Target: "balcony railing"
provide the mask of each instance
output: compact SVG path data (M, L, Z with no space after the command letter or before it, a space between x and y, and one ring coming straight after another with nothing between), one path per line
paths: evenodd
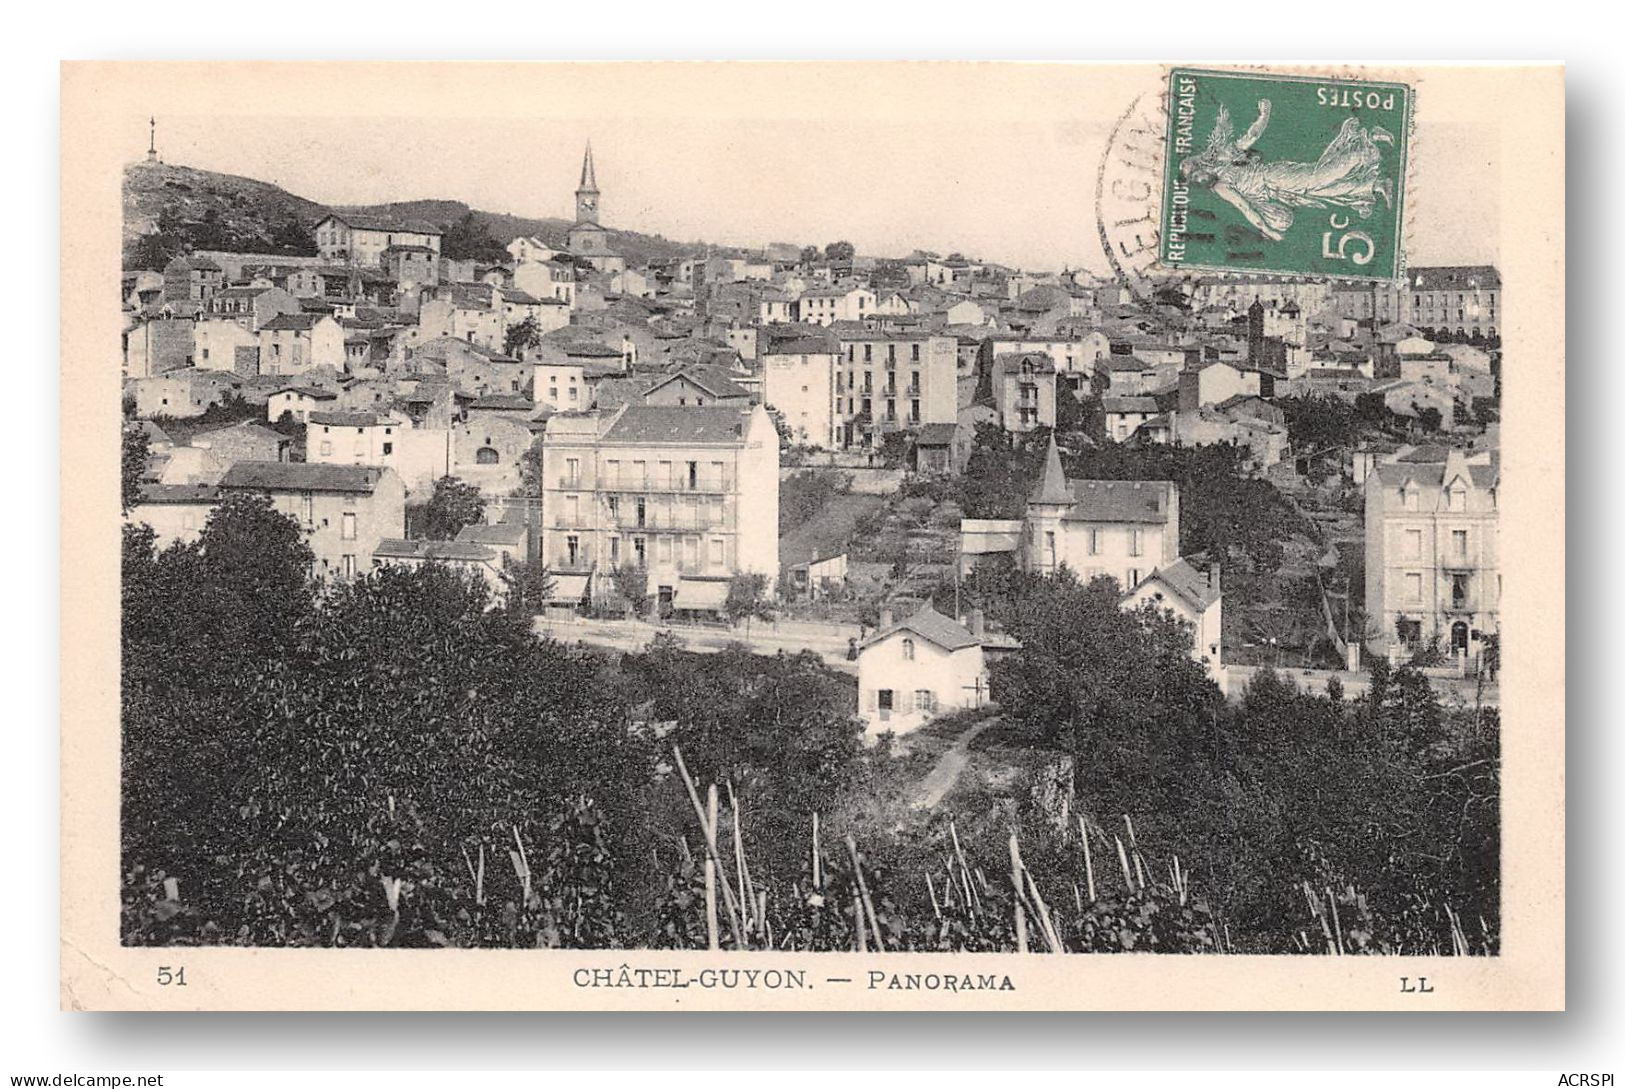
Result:
M589 572L593 567L592 551L588 549L580 549L573 558L566 553L561 554L552 560L550 566L554 571L569 573L582 573Z
M633 479L613 479L600 482L597 489L601 491L624 493L686 493L690 494L707 493L726 493L733 489L732 476L725 474L721 478L703 474L692 481L685 478L667 481L662 481L645 478Z

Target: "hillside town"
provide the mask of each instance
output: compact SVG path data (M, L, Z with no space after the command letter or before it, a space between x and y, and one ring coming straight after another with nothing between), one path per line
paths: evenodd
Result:
M575 172L575 220L562 237L501 239L505 260L448 256L445 225L336 209L311 227L312 257L196 248L123 274L125 451L137 450L139 482L124 517L154 530L157 547L197 540L215 507L235 493L265 495L303 528L318 579L339 584L384 568L441 564L482 579L496 602L523 592L539 632L573 643L632 650L665 632L697 652L744 643L759 654L813 652L850 678L869 735L912 733L939 716L997 702L992 666L1021 645L986 609L1002 571L1112 581L1123 610L1169 611L1189 634L1190 653L1227 694L1267 667L1315 689L1359 689L1371 658L1410 665L1490 701L1499 664L1498 446L1503 288L1494 266L1411 266L1401 283L1377 286L1286 277L1186 274L1157 280L1153 294L1081 269L1024 270L954 251L871 256L842 241L702 249L662 261L631 260L617 248L612 193L600 193L591 146Z

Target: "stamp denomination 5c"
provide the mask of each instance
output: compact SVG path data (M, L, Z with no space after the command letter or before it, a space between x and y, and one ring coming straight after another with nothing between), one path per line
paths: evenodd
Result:
M1395 83L1176 68L1170 71L1159 258L1164 267L1309 275L1375 281L1395 280L1403 270L1401 242L1406 165L1413 101L1410 87Z

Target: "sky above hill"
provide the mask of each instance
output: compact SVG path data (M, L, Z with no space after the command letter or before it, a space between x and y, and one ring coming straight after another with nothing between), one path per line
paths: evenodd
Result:
M361 87L319 112L268 115L240 97L229 112L169 113L159 116L159 151L166 162L258 178L324 204L365 204L433 198L459 200L484 211L571 218L583 147L593 141L605 224L676 239L745 246L851 240L861 253L899 257L916 248L951 251L1026 268L1104 267L1092 212L1096 172L1114 117L1150 84L1136 69L1110 69L917 65L881 85L853 66L620 66L543 71L513 93L487 98L468 88L426 109L411 109L422 93L378 96ZM1499 139L1494 127L1430 117L1423 94L1413 143L1407 235L1411 264L1493 263L1500 212L1486 174L1498 169ZM142 122L131 142L144 151L147 126Z

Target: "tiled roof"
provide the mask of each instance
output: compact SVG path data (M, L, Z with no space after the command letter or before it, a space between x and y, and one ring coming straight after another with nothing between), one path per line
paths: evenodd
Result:
M1160 581L1180 596L1196 607L1197 611L1204 611L1222 596L1220 590L1212 584L1208 572L1198 569L1187 560L1182 558L1167 567L1154 570L1141 585L1154 581Z
M1067 521L1162 524L1168 522L1173 485L1165 481L1132 481L1068 480L1068 485L1073 497L1073 505L1065 515Z
M444 233L441 229L425 222L394 219L375 215L340 212L335 212L328 217L339 221L355 229L390 232L415 233L439 236Z
M519 394L506 393L508 394L488 394L479 398L469 406L471 410L520 411L530 412L536 406L530 399Z
M746 420L745 414L735 407L711 407L627 405L603 436L603 441L615 443L653 442L704 445L736 445L741 442Z
M955 651L979 645L980 641L964 626L937 611L927 603L912 615L878 631L863 644L865 648L876 644L900 632L908 632L919 636L949 651Z
M1158 405L1155 398L1147 396L1106 396L1101 399L1105 413L1133 413L1150 414L1158 411Z
M220 481L221 489L265 491L315 491L371 494L385 470L377 467L286 462L242 461L234 464Z
M175 504L214 503L218 498L219 489L213 485L201 484L176 484L170 485L154 483L141 484L139 503L158 505Z
M318 425L364 428L395 423L390 418L372 413L358 412L311 412L308 423Z
M271 397L282 393L293 393L317 400L333 400L337 398L337 394L332 391L310 386L285 386L272 391Z
M933 446L941 446L953 444L958 425L951 423L929 423L920 427L916 433L916 445Z
M387 559L415 559L427 561L493 562L498 558L498 553L480 544L469 541L416 540L385 538L380 540L373 553L375 557Z
M241 435L260 439L273 440L279 443L292 442L289 436L251 420L245 420L228 426L197 433L192 440L194 445L200 440L206 440L216 437L230 435Z
M764 353L766 355L803 355L826 354L832 355L838 353L839 347L831 338L815 336L796 336L780 340L774 340Z
M300 314L278 314L260 326L261 330L280 331L284 330L303 331L308 331L320 320L323 315L302 313Z
M713 366L698 364L685 366L675 373L656 381L646 392L651 392L679 378L685 379L706 393L718 398L747 398L750 392L737 383L724 368Z
M1406 283L1412 290L1472 290L1475 286L1480 289L1496 289L1501 287L1501 278L1499 272L1494 266L1482 265L1466 266L1447 266L1413 267L1406 270Z
M506 523L490 524L480 523L466 526L458 533L457 540L482 545L521 545L525 543L528 533L526 527L519 523Z

